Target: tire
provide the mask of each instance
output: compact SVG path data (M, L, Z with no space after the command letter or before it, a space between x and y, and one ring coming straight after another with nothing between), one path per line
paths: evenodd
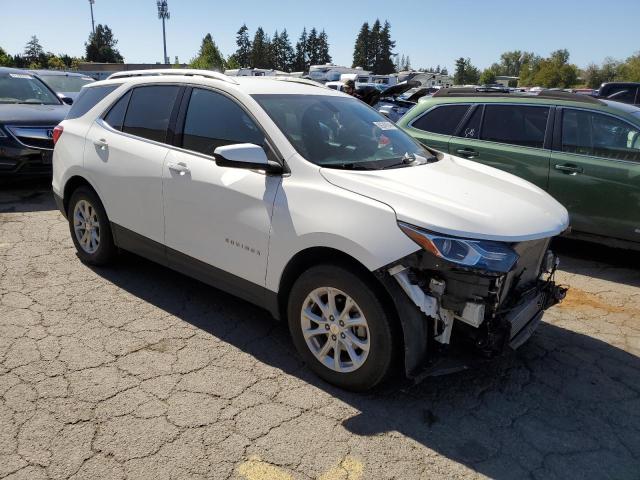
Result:
M288 301L288 322L293 341L299 353L312 370L325 381L344 389L354 391L363 391L371 389L383 381L390 372L396 350L393 323L371 284L364 278L344 268L332 265L319 265L306 270L294 283ZM330 304L330 294L333 298L334 309ZM347 299L352 301L347 312ZM336 362L336 350L339 354Z
M79 258L84 263L97 266L106 266L114 260L117 252L113 239L110 223L103 206L96 193L90 188L86 186L80 186L72 194L69 203L67 214L71 236ZM86 222L87 217L90 221Z

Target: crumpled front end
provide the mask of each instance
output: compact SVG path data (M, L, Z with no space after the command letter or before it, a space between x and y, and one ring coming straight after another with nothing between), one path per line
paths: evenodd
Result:
M539 324L545 310L561 301L567 289L554 283L554 274L558 264L558 258L548 249L550 238L510 244L519 257L513 267L505 273L466 267L449 262L425 250L418 251L384 268L379 275L392 295L397 283L405 298L420 311L424 325L417 329L417 320L409 321L400 313L406 343L408 337L423 335L423 352L405 352L405 366L409 377L444 373L442 369L450 371L469 367L464 359L458 364L450 360L454 355L490 358L510 349L516 349L529 339ZM410 338L413 349L417 346L416 338Z

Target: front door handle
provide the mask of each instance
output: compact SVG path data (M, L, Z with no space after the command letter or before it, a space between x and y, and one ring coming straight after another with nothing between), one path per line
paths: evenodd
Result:
M108 146L106 139L102 138L95 141L94 140L94 145L100 149L101 150L106 150Z
M557 170L560 171L569 175L576 175L580 173L580 174L584 172L583 168L576 165L570 164L557 164L553 167Z
M460 155L466 158L470 159L479 156L479 152L469 148L465 148L463 149L457 149L456 152Z
M182 176L183 176L190 173L190 170L186 164L182 162L178 162L180 163L169 163L168 166L169 170L170 170L177 173Z

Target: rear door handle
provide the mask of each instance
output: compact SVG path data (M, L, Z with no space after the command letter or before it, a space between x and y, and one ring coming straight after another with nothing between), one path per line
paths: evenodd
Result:
M457 153L462 156L466 158L472 158L477 157L479 156L479 152L469 148L463 148L465 149L460 149L456 150Z
M95 146L99 148L101 150L106 150L108 146L106 139L102 138L93 142Z
M572 164L557 164L553 167L557 170L570 175L576 175L580 173L580 174L584 172L583 168Z
M182 176L183 176L190 173L190 170L186 164L182 162L178 163L169 163L168 166L169 170L170 170L177 173Z

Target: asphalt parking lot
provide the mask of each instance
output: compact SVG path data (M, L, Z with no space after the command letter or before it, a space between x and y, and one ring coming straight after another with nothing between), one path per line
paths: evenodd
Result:
M395 385L371 395L349 394L327 385L308 372L295 353L285 326L272 321L267 313L226 294L128 254L112 269L91 269L77 260L66 224L45 188L12 190L0 189L0 478L153 479L232 478L255 480L290 479L411 479L491 477L501 479L640 479L640 255L567 241L556 244L563 261L558 279L572 288L565 302L547 312L540 330L520 351L477 369L444 377L432 378L414 387Z

